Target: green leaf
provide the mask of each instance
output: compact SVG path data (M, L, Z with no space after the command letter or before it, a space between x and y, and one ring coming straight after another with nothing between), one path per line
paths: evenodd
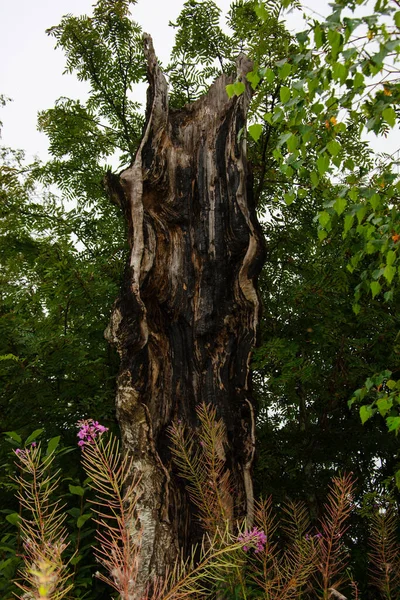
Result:
M296 149L298 145L298 139L296 135L292 134L290 138L287 141L287 145L289 152L294 152Z
M388 417L386 420L387 428L388 426L388 431L396 431L396 436L400 429L400 417Z
M320 174L323 175L325 174L329 167L329 159L328 155L325 153L319 156L317 160L317 167Z
M326 238L328 234L326 230L322 229L318 229L318 238L321 242Z
M364 405L362 406L361 406L359 411L362 424L364 425L374 414L376 412L373 408L372 405Z
M21 518L19 514L15 512L16 513L12 513L5 516L7 517L5 517L8 522L13 525L18 525L19 521L20 523Z
M263 126L260 124L256 123L249 126L248 130L251 137L257 142L261 135L263 130Z
M345 216L344 223L344 234L345 236L352 227L354 220L354 216L349 214Z
M280 123L283 119L284 118L284 114L281 108L279 107L275 107L272 120L274 124L275 123Z
M31 444L32 442L36 440L36 438L40 436L44 431L43 427L39 429L35 430L29 436L26 440L25 443L27 445Z
M361 206L357 211L356 216L359 224L361 224L367 212L367 207L365 206Z
M282 134L281 135L278 140L278 144L279 148L281 146L290 139L290 138L293 134L290 132L286 132Z
M386 264L389 265L393 265L396 259L396 252L392 250L390 250L387 252L386 259Z
M235 95L235 91L234 84L230 84L226 86L226 91L228 95L229 98L231 98Z
M371 205L374 211L376 211L380 206L381 202L379 194L373 194L369 200L369 202Z
M77 527L80 528L84 525L86 521L87 521L92 517L92 513L88 513L81 515L77 520Z
M334 209L339 216L342 214L345 209L347 205L347 200L344 198L337 198L333 206Z
M291 92L289 88L285 86L281 86L280 91L280 101L284 104L289 101L289 100L291 96Z
M395 474L395 482L398 489L400 490L400 470L397 470ZM396 13L396 14L400 14L400 13ZM400 27L400 25L397 26Z
M361 307L358 303L354 303L352 307L353 311L356 315L358 315L361 309Z
M372 273L372 278L375 280L379 280L382 275L383 277L384 269L385 268L381 268L379 269L375 269Z
M54 452L58 446L61 438L59 437L61 436L57 436L50 439L47 446L46 455L48 456Z
M396 387L397 383L396 381L389 379L386 383L385 385L391 390L392 390Z
M384 272L383 274L388 283L391 284L392 281L396 273L396 267L389 265L387 265L384 270Z
M268 68L265 75L268 82L268 83L272 83L273 82L275 78L275 74L273 70L270 68Z
M8 431L3 434L8 436L15 441L20 444L22 443L22 439L21 436L14 431Z
M374 281L370 283L370 288L372 293L372 297L374 298L379 294L381 290L381 286L378 281Z
M246 76L247 80L251 83L252 89L255 90L257 86L261 79L257 71L250 71Z
M329 213L325 211L319 213L318 218L319 222L322 227L325 227L330 223L331 217Z
M389 398L385 397L387 398L381 398L376 402L379 412L383 418L386 415L392 407L393 405L393 400Z
M74 566L74 565L78 564L83 557L83 555L78 554L80 555L75 555L70 561L69 560L70 564Z
M233 84L233 86L235 95L239 96L246 90L244 82L238 81Z
M391 107L386 107L382 112L382 116L387 123L393 128L396 122L396 114L395 110Z
M353 83L354 88L356 89L364 85L364 76L361 72L357 72L354 78Z
M278 74L278 75L281 80L285 80L289 75L291 72L291 65L287 62L279 69Z
M393 300L393 290L390 290L386 292L385 291L384 296L385 302L389 302Z
M268 20L269 14L265 7L263 2L261 0L254 8L255 12L260 20L264 22Z
M316 172L314 171L312 171L310 175L310 177L312 185L313 188L317 187L319 183L319 178Z
M323 33L321 27L318 25L316 25L314 29L314 37L316 48L319 49L323 44Z
M335 140L331 140L327 145L327 148L329 152L332 156L337 156L341 149L341 144Z
M369 391L374 387L375 383L375 381L371 378L369 376L365 382L365 386L368 391Z
M80 496L84 496L85 492L84 488L80 487L82 486L77 486L70 484L69 486L69 490L72 494Z
M331 47L332 55L334 59L337 57L341 44L341 42L342 38L340 33L335 29L332 29L328 31L327 37Z
M285 202L288 206L292 204L295 199L295 194L293 193L285 193L284 196L284 200Z
M340 81L341 84L344 84L346 80L348 74L348 70L346 66L344 64L340 63L336 63L333 65L332 72L332 76L335 81Z
M399 27L400 29L400 11L397 11L394 15L394 21L398 29Z

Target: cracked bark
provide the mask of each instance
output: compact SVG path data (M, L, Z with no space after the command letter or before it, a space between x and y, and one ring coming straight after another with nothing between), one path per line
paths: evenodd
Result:
M150 36L144 36L149 86L144 134L133 164L117 177L109 178L108 189L123 208L128 224L130 254L119 299L115 304L107 334L109 341L117 346L121 359L116 404L124 447L133 453L135 470L141 475L142 495L137 511L143 529L137 597L155 575L162 576L183 546L185 552L201 533L180 483L173 475L167 429L174 419L181 419L190 429L197 426L195 407L201 403L212 403L225 422L227 433L226 459L233 478L234 520L246 516L251 523L253 511L251 470L254 452L254 414L251 393L250 355L256 340L260 311L256 282L264 257L263 237L256 217L246 156L245 137L238 134L245 126L251 91L247 83L244 95L229 99L224 88L233 80L223 75L212 85L207 95L180 110L169 109L166 81L158 65ZM242 55L238 60L238 75L244 79L251 66Z

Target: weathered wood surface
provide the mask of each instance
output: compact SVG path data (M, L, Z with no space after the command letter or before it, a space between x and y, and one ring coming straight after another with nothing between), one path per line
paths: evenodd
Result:
M117 394L117 413L125 447L133 453L135 468L142 476L142 498L139 505L139 519L143 528L140 579L143 584L155 574L162 575L165 566L174 560L180 547L190 544L199 532L198 523L193 523L185 495L172 473L167 428L174 419L182 419L191 429L197 426L195 407L203 402L215 405L227 428L227 464L233 476L234 519L247 515L252 520L253 502L251 471L254 453L254 418L251 394L250 355L256 339L260 310L256 281L264 257L262 233L256 218L246 156L245 136L238 133L246 126L246 115L251 94L248 84L242 96L229 99L224 88L233 80L223 74L211 87L207 95L180 110L169 109L167 83L157 63L150 36L145 36L149 83L146 123L142 140L133 164L109 184L126 214L131 251L120 296L115 305L107 336L119 351L121 363ZM244 78L250 67L245 57L238 59L238 73Z

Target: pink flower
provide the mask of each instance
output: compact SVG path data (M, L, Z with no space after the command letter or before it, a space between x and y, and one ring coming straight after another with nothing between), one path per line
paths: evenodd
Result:
M254 548L255 554L264 550L267 539L265 532L257 527L255 527L251 530L248 530L242 533L238 537L238 541L247 543L243 547L243 549L246 553L250 548Z
M82 447L88 444L93 444L95 439L107 431L109 429L90 418L86 420L82 420L77 423L78 427L80 428L77 435L79 439L78 446Z

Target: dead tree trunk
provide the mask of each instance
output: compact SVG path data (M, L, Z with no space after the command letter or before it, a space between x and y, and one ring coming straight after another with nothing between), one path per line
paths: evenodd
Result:
M246 159L245 133L246 115L251 93L247 85L243 95L229 99L224 88L232 81L224 74L212 85L207 95L180 110L169 109L166 81L158 65L150 38L145 36L149 83L146 123L142 140L133 164L111 185L127 217L131 252L120 296L115 305L107 336L118 349L121 359L117 396L117 412L124 445L135 457L135 469L142 477L143 494L139 506L139 520L143 529L140 576L142 586L155 575L161 575L176 557L180 547L188 547L198 534L198 524L191 521L191 509L181 487L174 477L171 464L167 429L174 419L181 419L190 428L196 428L196 406L202 403L215 405L227 428L227 463L233 478L234 518L245 517L252 520L253 500L251 472L254 450L254 418L251 394L250 356L256 340L260 308L255 282L263 261L263 244L261 231L256 219ZM244 78L250 66L243 56L238 62L238 75Z

